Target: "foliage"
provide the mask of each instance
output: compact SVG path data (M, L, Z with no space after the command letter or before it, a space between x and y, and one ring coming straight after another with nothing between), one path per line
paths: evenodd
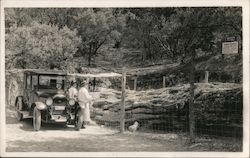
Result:
M82 39L82 43L80 47L80 50L83 56L86 54L88 55L88 61L89 67L91 64L91 59L92 57L97 55L98 50L104 43L108 41L110 42L110 39L113 38L116 42L120 42L121 38L121 34L119 31L125 24L125 19L123 16L115 15L113 13L113 9L89 9L85 10L81 11L83 12L78 12L77 16L73 17L76 22L74 27L76 27L77 28Z
M73 59L73 55L77 50L77 48L81 41L81 39L77 35L77 30L72 31L68 27L64 27L60 30L57 26L53 25L40 24L34 21L31 25L32 26L12 27L10 29L10 33L6 34L6 59L10 61L5 62L13 65L7 65L7 67L24 68L56 68L65 69L67 60ZM15 62L9 62L13 60Z
M144 59L153 59L158 60L163 57L170 58L175 61L176 60L184 58L188 60L193 53L198 56L211 52L214 53L220 51L221 47L221 42L227 37L236 36L241 43L242 26L241 24L242 20L241 16L242 12L241 8L233 7L222 7L218 8L214 7L212 8L158 8L136 9L126 9L129 13L128 26L127 37L128 41L134 41L130 44L142 50L142 55L144 55Z
M122 14L114 9L90 8L50 8L52 9L42 8L37 9L31 8L27 9L7 9L5 14L6 18L6 32L9 33L10 31L10 27L14 25L18 27L26 26L30 26L33 21L35 21L41 24L54 25L61 29L66 26L72 30L77 29L77 34L81 37L82 41L79 47L78 52L83 56L88 58L89 65L91 65L91 62L94 56L96 56L99 48L106 42L112 43L113 39L115 42L115 47L119 49L122 37L122 31L125 26L126 19L126 15Z
M14 8L5 9L5 18L6 34L11 33L10 29L14 27L30 27L34 21L41 25L45 24L55 26L61 29L66 26L72 30L77 29L77 34L82 40L77 53L88 59L88 64L91 65L94 61L99 52L98 52L102 46L117 48L123 47L132 48L140 51L141 55L140 59L142 63L152 62L169 59L175 62L181 61L184 62L189 60L192 55L199 57L219 53L221 52L221 42L228 37L235 37L239 42L240 53L242 48L242 11L240 7L212 7L194 8L186 7L172 8L167 8Z
M162 16L167 17L171 15L173 10L173 8L146 8L142 9L136 8L132 8L130 9L124 9L124 11L128 15L127 22L127 27L124 34L125 34L126 44L130 47L136 48L141 50L141 57L142 61L148 60L159 59L158 57L162 58L163 56L159 48L160 48L158 41L154 38L153 39L152 34L154 34L160 30L162 26L161 23Z
M224 34L224 37L227 36L229 31L233 36L241 35L241 8L181 8L183 9L176 8L176 14L173 14L171 18L167 21L165 26L162 30L162 34L166 33L166 42L169 47L173 49L173 51L176 55L181 56L186 55L184 56L190 55L194 53L193 55L197 56L198 48L204 52L213 52L216 44L221 44L221 39L216 41L219 43L215 43L216 34ZM231 31L235 27L237 27L237 30ZM172 28L167 27L171 24ZM175 41L172 43L173 39ZM237 20L235 19L237 16Z

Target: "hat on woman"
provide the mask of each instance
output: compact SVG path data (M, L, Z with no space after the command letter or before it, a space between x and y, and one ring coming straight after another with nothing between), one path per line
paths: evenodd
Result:
M81 87L82 86L86 85L87 81L85 80L84 80L80 82Z

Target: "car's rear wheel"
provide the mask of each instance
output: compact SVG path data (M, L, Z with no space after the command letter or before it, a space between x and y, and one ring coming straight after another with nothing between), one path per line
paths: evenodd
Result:
M39 109L38 110L36 106L33 111L33 127L35 131L39 131L41 126L41 112Z
M15 107L16 113L16 117L18 121L22 121L23 119L23 114L19 111L21 111L23 106L22 99L21 98L17 98L17 101Z
M83 120L83 115L81 111L81 109L79 109L77 113L75 125L76 130L80 130L82 128Z

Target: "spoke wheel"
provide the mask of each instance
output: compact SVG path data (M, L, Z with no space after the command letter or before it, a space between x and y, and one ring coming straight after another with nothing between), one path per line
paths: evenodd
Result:
M18 102L17 100L15 107L16 113L16 117L18 121L22 121L23 119L23 114L20 112L22 109L23 104L21 99L18 98Z
M41 112L39 109L38 110L36 106L33 111L33 127L35 131L39 131L41 126Z

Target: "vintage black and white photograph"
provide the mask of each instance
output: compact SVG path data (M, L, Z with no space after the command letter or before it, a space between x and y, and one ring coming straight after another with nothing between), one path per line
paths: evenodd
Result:
M243 153L243 143L248 143L244 125L245 110L248 102L243 101L246 93L244 89L245 83L243 72L245 53L249 55L249 50L244 53L243 10L243 5L211 6L181 6L141 7L137 6L121 7L3 7L4 27L4 52L0 52L4 58L4 84L4 111L5 153L50 152L153 152L220 152Z

